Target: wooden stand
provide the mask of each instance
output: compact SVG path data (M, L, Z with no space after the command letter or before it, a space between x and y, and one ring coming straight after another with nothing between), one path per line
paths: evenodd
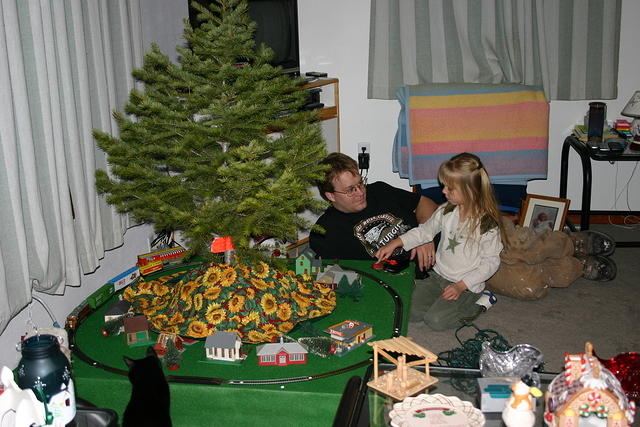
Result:
M429 375L429 364L437 360L437 356L424 348L414 343L411 338L403 337L398 337L387 340L383 340L367 343L374 349L374 378L366 384L374 390L398 400L402 400L407 397L421 392L438 381ZM380 354L394 364L397 369L379 376L378 355ZM407 355L416 356L420 359L410 362L406 361ZM423 373L410 367L424 365L425 372ZM396 358L392 357L389 352L401 354Z

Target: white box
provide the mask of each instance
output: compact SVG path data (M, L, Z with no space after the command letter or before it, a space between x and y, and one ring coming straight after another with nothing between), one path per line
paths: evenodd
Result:
M519 380L517 377L486 377L477 379L480 393L480 409L484 412L501 412L506 405L511 395L511 385L515 382Z

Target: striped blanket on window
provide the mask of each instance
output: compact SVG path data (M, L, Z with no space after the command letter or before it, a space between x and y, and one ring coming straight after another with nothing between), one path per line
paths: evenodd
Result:
M393 153L393 170L409 180L411 185L421 184L423 188L438 186L437 172L440 164L459 152L471 152L480 156L494 184L507 184L524 185L530 179L545 179L547 175L548 129L549 105L542 90L528 86L508 84L433 84L418 86L406 86L398 91L397 96L401 106Z

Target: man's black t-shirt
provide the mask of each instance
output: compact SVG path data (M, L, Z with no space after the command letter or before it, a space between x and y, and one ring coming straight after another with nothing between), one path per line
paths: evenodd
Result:
M325 233L314 232L310 233L310 247L319 256L326 259L371 259L378 248L417 225L415 211L421 196L418 194L396 188L382 182L377 182L367 186L367 206L364 210L354 213L344 213L331 206L315 223L324 229Z

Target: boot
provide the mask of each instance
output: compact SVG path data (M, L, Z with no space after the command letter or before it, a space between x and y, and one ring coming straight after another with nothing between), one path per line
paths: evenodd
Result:
M607 257L595 255L591 255L586 257L577 257L583 264L583 278L596 281L608 281L612 280L616 277L617 267L614 261Z
M588 230L589 231L573 232L568 233L568 235L574 244L574 256L579 257L585 257L591 255L607 256L613 254L615 247L615 241L609 236L601 232Z

